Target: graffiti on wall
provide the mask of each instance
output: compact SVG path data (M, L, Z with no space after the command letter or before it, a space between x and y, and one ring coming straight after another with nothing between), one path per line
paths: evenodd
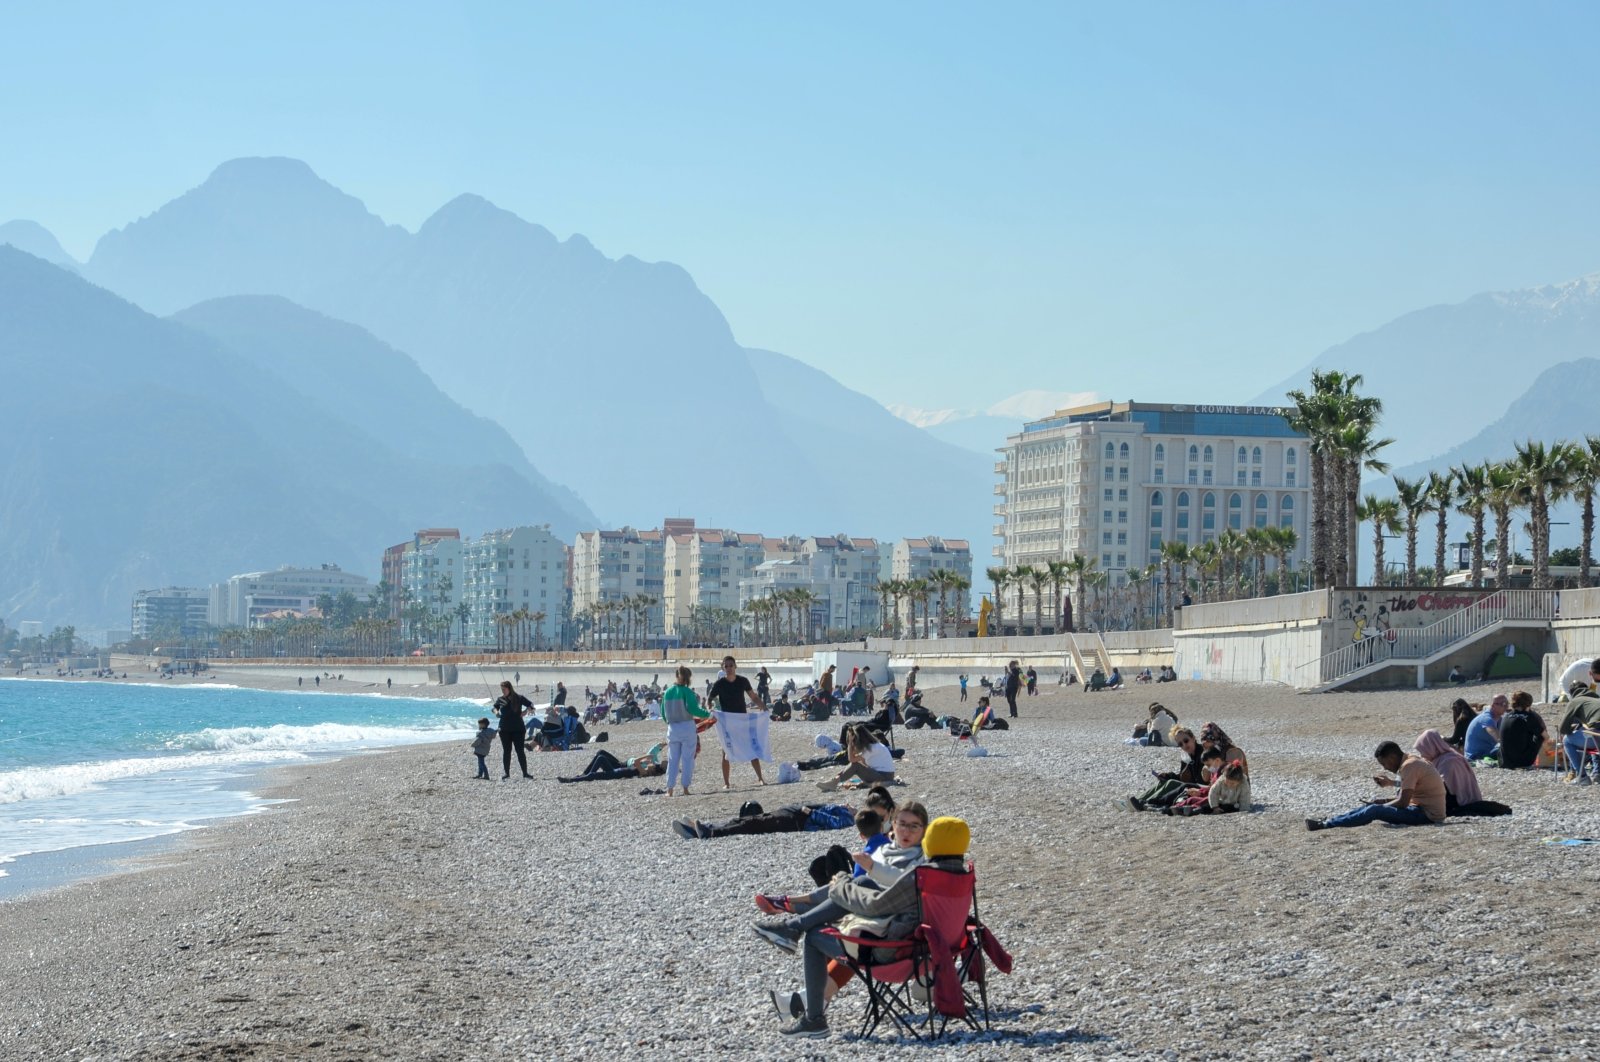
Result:
M1337 591L1338 602L1335 612L1337 628L1336 635L1341 642L1357 642L1369 637L1379 637L1396 628L1413 628L1430 625L1451 613L1470 606L1495 591L1468 589L1397 590L1381 589L1353 589Z

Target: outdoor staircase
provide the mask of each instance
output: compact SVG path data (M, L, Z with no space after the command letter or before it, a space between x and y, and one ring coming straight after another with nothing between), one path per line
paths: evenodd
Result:
M1559 615L1559 592L1552 590L1503 590L1487 596L1427 626L1418 628L1393 628L1342 647L1298 668L1294 685L1305 692L1325 692L1342 687L1392 666L1424 666L1508 627L1526 628L1546 626Z

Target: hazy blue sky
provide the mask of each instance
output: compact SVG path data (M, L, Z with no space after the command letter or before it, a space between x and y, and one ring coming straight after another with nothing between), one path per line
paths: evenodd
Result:
M1026 388L1093 390L1149 400L1242 400L1330 345L1408 310L1494 288L1536 285L1600 269L1594 93L1600 6L1590 3L871 4L619 3L547 5L0 3L7 35L0 72L5 132L0 218L35 218L82 258L98 236L197 184L220 160L248 154L292 154L390 220L412 228L455 193L473 190L563 236L581 231L606 253L680 262L723 309L740 341L795 354L878 398L930 407L982 405Z

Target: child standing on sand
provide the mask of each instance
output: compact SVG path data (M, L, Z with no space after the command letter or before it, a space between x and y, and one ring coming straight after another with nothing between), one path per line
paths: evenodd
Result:
M472 745L472 751L477 759L477 770L476 779L489 780L486 758L492 747L496 732L489 728L489 720L481 717L478 721L479 728Z

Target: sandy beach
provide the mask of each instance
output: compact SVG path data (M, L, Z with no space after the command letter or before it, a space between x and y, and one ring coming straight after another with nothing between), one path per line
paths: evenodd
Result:
M1517 809L1509 819L1452 820L1443 827L1305 832L1301 819L1341 810L1374 793L1372 746L1447 724L1452 690L1307 697L1280 690L1185 683L1093 695L1051 687L1025 701L1015 730L985 736L993 756L969 760L941 732L904 732L903 794L971 822L983 916L1017 957L1015 974L995 979L996 1031L935 1050L985 1058L1032 1057L1044 1050L1107 1058L1413 1058L1600 1054L1586 1017L1595 982L1589 911L1600 874L1600 848L1546 846L1542 838L1600 836L1597 789L1563 787L1550 772L1479 771L1485 794ZM533 756L534 781L475 783L466 743L419 746L271 773L269 793L292 802L195 833L129 870L0 906L0 1057L24 1059L465 1059L535 1055L554 1058L832 1057L851 1050L907 1058L929 1048L890 1041L850 1045L862 998L852 987L834 1003L832 1040L784 1044L765 989L799 987L799 962L753 935L752 893L803 887L807 862L843 833L680 841L668 827L672 817L730 818L742 801L817 802L813 780L756 790L748 770L735 770L735 789L673 800L639 795L639 780L560 786L585 753ZM1177 754L1121 744L1154 696L1188 723L1218 720L1250 756L1257 812L1179 820L1115 807ZM804 757L821 724L774 724L780 758ZM627 756L659 739L654 723L612 728L610 750ZM714 742L699 761L702 784L717 773ZM956 711L954 692L938 691L931 707ZM1474 700L1511 687L1471 687Z

